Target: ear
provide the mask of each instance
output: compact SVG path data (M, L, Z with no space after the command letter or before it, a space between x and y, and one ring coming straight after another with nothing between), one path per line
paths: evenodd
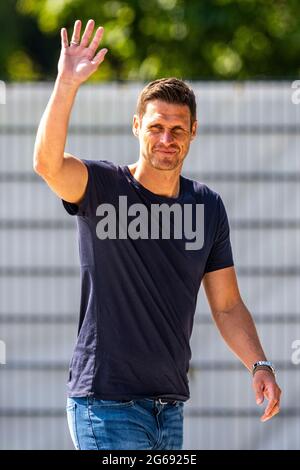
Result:
M191 136L191 140L195 140L194 139L196 136L198 124L198 123L197 119L196 122L195 120L192 126Z
M132 133L133 131L134 136L138 137L139 135L140 123L139 116L135 114L133 118Z

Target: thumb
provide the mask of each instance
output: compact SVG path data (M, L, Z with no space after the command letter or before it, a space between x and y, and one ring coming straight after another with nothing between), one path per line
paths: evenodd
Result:
M108 51L106 48L105 49L101 49L96 55L91 62L92 62L93 65L97 65L97 66L103 61L105 56Z

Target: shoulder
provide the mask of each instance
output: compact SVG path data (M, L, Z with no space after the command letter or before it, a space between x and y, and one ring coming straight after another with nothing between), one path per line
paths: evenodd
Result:
M95 182L97 184L107 187L114 186L117 182L119 178L120 174L120 167L114 163L110 161L106 160L98 160L82 159L83 162L87 167L90 180Z
M220 194L205 184L199 181L184 177L186 184L190 191L195 197L198 203L208 204L214 206L219 206L222 201Z
M111 162L107 160L100 160L82 159L82 161L88 168L94 172L104 171L112 173L118 171L118 166L112 162Z

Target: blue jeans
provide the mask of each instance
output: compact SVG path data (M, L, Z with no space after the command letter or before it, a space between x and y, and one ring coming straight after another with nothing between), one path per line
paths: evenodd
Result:
M111 400L102 400L86 397L68 398L66 407L69 429L76 450L161 450L181 450L183 442L183 413L184 401L166 402L162 399L154 399L146 398L123 401Z

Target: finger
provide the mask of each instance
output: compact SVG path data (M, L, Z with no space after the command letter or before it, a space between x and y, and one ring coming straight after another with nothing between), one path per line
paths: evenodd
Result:
M255 396L256 401L257 405L258 405L262 404L264 400L264 396L262 391L258 390L257 389Z
M91 19L87 22L85 30L83 34L81 42L81 46L86 47L88 44L92 34L94 27L95 23L94 20Z
M272 414L274 409L274 408L279 407L279 403L278 400L273 400L275 401L271 401L265 410L265 415L268 416Z
M102 27L97 28L97 29L93 39L89 47L91 57L93 57L98 47L104 31L103 27Z
M61 45L63 49L68 47L69 46L68 37L68 36L66 28L62 28L61 31Z
M274 416L279 413L280 409L280 408L279 404L275 406L270 414L263 413L265 414L261 417L261 421L264 422L270 419Z
M105 56L108 51L106 48L105 49L101 49L96 55L91 62L93 65L97 65L97 66L103 61Z
M274 399L271 399L269 403L265 410L265 411L264 415L267 416L271 415L273 410L277 404L279 407L279 403L278 400Z
M81 20L76 20L74 26L71 42L71 46L72 45L76 47L76 45L74 44L72 44L72 42L79 43L80 41L81 22Z
M262 385L258 385L256 384L254 388L255 393L255 397L257 405L259 405L263 403L264 399L264 395L263 391L264 387Z

